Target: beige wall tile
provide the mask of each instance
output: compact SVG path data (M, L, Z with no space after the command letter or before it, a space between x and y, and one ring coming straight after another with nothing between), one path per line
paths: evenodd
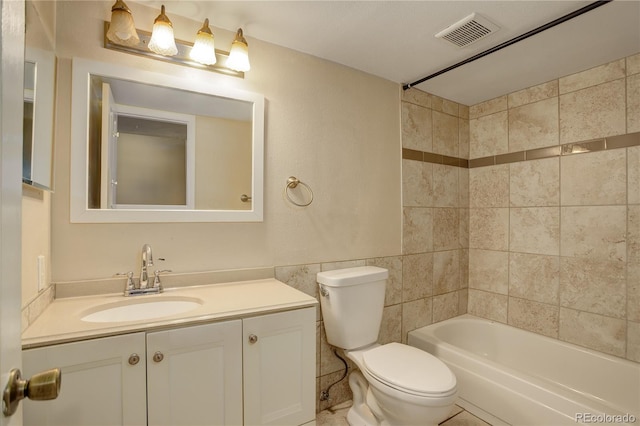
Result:
M433 253L422 253L424 254L408 255L404 256L403 263L403 279L402 300L406 302L431 296L433 285Z
M353 260L341 261L333 262L321 263L321 271L327 271L339 269L353 268L354 267L365 266L366 262L363 258L359 260Z
M433 251L458 249L460 245L459 240L459 231L460 231L458 209L456 208L433 208Z
M579 257L606 260L626 261L626 206L590 206L588 207L561 207L561 256Z
M407 333L418 328L428 325L432 323L432 298L425 298L401 304L402 306L402 323L403 343L406 343L407 339Z
M284 266L275 268L275 278L280 281L319 300L317 280L316 275L321 269L319 264L312 264L310 265L306 265ZM321 319L321 312L319 304L317 307L317 319Z
M459 287L462 289L464 288L468 288L469 280L469 249L461 249L460 252L460 283Z
M327 341L326 333L323 325L321 328L320 353L320 375L323 376L334 372L339 371L344 369L344 365L333 353L332 348Z
M508 152L508 115L507 110L493 114L473 119L470 120L470 157L471 159L500 154Z
M561 258L560 285L560 305L583 311L600 314L612 317L626 318L626 270L624 262L603 261L591 259L569 258Z
M628 229L627 242L627 258L628 262L640 263L640 205L628 205L628 218L627 225Z
M627 149L628 181L628 204L640 204L640 146L632 147Z
M459 153L458 143L459 139L459 134L458 117L437 111L433 111L432 115L433 131L433 152L439 154L457 157Z
M462 315L467 313L468 311L468 289L457 290L459 302L458 307L458 315Z
M469 180L470 170L466 168L458 168L458 193L459 199L458 206L462 208L468 208L470 202L469 197L470 193L469 186Z
M520 206L524 207L531 206L555 206L559 205L560 192L560 158L550 158L546 159L514 163L510 164L510 204L515 207Z
M402 342L402 304L397 305L389 306L384 308L379 334L377 342L380 344L385 344L393 342Z
M469 106L458 104L458 116L461 118L469 120Z
M548 82L515 92L508 95L508 102L509 108L515 108L527 104L532 103L546 99L557 97L559 93L558 90L558 80L553 80Z
M426 108L405 102L402 102L402 147L407 148L431 152L432 148L432 126L431 109Z
M627 132L630 133L640 131L640 73L627 77Z
M560 144L582 141L614 135L624 134L626 130L625 90L625 80L621 79L566 94L560 96Z
M551 146L559 144L559 134L558 97L552 98L510 109L509 112L508 132L509 136L509 152L516 152L536 148Z
M624 357L625 353L626 331L626 321L621 319L611 318L591 313L583 312L565 308L560 308L560 318L559 339L565 341L614 355Z
M627 324L627 359L638 362L640 362L640 323L636 322L628 321Z
M397 304L402 302L403 272L403 256L390 256L392 257L375 258L366 260L367 265L382 267L389 271L389 277L387 281L385 295L385 306Z
M473 315L492 320L507 323L507 315L508 297L505 295L497 294L473 289L469 289L468 294L468 312Z
M433 297L433 322L440 322L458 315L459 305L459 297L458 292L454 291L449 293L436 296Z
M460 250L448 250L450 251L434 252L433 255L433 295L439 295L451 292L458 289L460 280L459 273L460 260L459 258Z
M432 98L432 107L434 111L443 112L450 115L457 116L458 114L458 104L455 102L433 95Z
M510 208L510 240L509 251L550 255L559 255L559 251L560 211L558 207L537 207L533 208Z
M323 411L333 406L340 404L353 398L352 392L348 384L348 380L344 380L338 383L343 375L344 365L343 365L341 370L336 372L321 376L318 380L318 390L325 390L330 386L335 383L337 384L331 387L330 394L330 399L326 401L318 401L318 412Z
M640 73L640 53L633 55L626 58L627 64L626 62L626 66L627 76L629 76L635 74Z
M469 214L470 210L467 208L458 209L459 219L459 246L462 248L469 248Z
M469 288L488 291L493 293L508 294L509 286L509 253L501 251L477 250L472 250L469 250Z
M508 251L509 237L509 208L471 208L470 212L469 227L470 231L469 240L469 248Z
M507 96L502 96L474 105L470 106L469 111L469 116L471 119L476 118L483 116L492 114L498 112L507 110L508 104L507 100Z
M482 208L489 207L509 207L509 164L496 166L475 168L469 170L469 206Z
M564 156L561 159L561 205L601 205L626 204L626 153L624 149L603 151L584 154Z
M627 268L627 320L640 322L640 263L628 263Z
M458 167L437 164L433 164L433 189L434 193L433 202L434 207L458 207L459 198L458 189Z
M563 94L594 86L622 78L625 76L625 59L620 59L588 70L570 75L559 79L559 93Z
M427 207L432 205L433 201L432 175L433 165L425 162L402 159L402 176L403 180L402 184L403 206L416 206Z
M458 156L461 158L468 159L470 158L470 127L468 119L461 118L459 121L459 152Z
M550 256L520 253L509 253L509 295L516 297L549 304L558 304L559 300L560 257L556 256Z
M433 247L432 230L432 212L430 208L406 207L403 210L403 254L421 253L431 251Z
M427 108L431 108L433 95L415 88L413 88L406 90L402 90L402 101L414 104Z
M557 338L559 325L559 307L555 306L523 299L509 297L508 322L510 325L550 337Z

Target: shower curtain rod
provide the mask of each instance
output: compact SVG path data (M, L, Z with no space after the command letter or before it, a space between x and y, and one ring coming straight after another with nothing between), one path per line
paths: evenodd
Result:
M553 27L613 1L614 0L599 0L589 4L577 10L527 32L521 35L511 39L462 61L411 83L403 84L403 90L407 90L417 85L461 66L474 61L509 46L542 32Z

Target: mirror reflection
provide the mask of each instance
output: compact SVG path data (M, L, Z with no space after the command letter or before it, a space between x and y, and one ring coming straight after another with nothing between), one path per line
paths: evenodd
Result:
M252 192L252 131L253 105L249 102L212 96L166 87L159 87L137 82L91 74L91 106L89 136L88 192L89 208L110 209L126 208L135 209L247 210L251 208L251 200L242 201L241 196Z

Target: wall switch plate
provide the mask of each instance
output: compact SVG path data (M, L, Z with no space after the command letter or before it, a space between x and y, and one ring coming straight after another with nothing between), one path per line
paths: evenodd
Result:
M46 286L46 269L45 258L42 254L37 257L37 288L38 292L44 290Z

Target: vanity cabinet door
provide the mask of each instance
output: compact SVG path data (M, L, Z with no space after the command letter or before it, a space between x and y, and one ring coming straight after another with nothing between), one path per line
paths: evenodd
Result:
M23 351L23 360L24 376L29 377L35 373L57 367L62 369L62 384L59 398L49 401L24 401L24 424L37 426L52 425L68 426L105 425L116 425L120 424L137 425L146 424L146 380L145 357L145 333L130 334L38 348Z
M174 426L185 425L242 425L242 345L241 341L242 325L241 320L223 322L148 333L147 338L147 364L148 422L149 426L162 425Z
M297 310L243 319L244 392L244 425L300 425L315 419L316 323L316 309L311 307Z

